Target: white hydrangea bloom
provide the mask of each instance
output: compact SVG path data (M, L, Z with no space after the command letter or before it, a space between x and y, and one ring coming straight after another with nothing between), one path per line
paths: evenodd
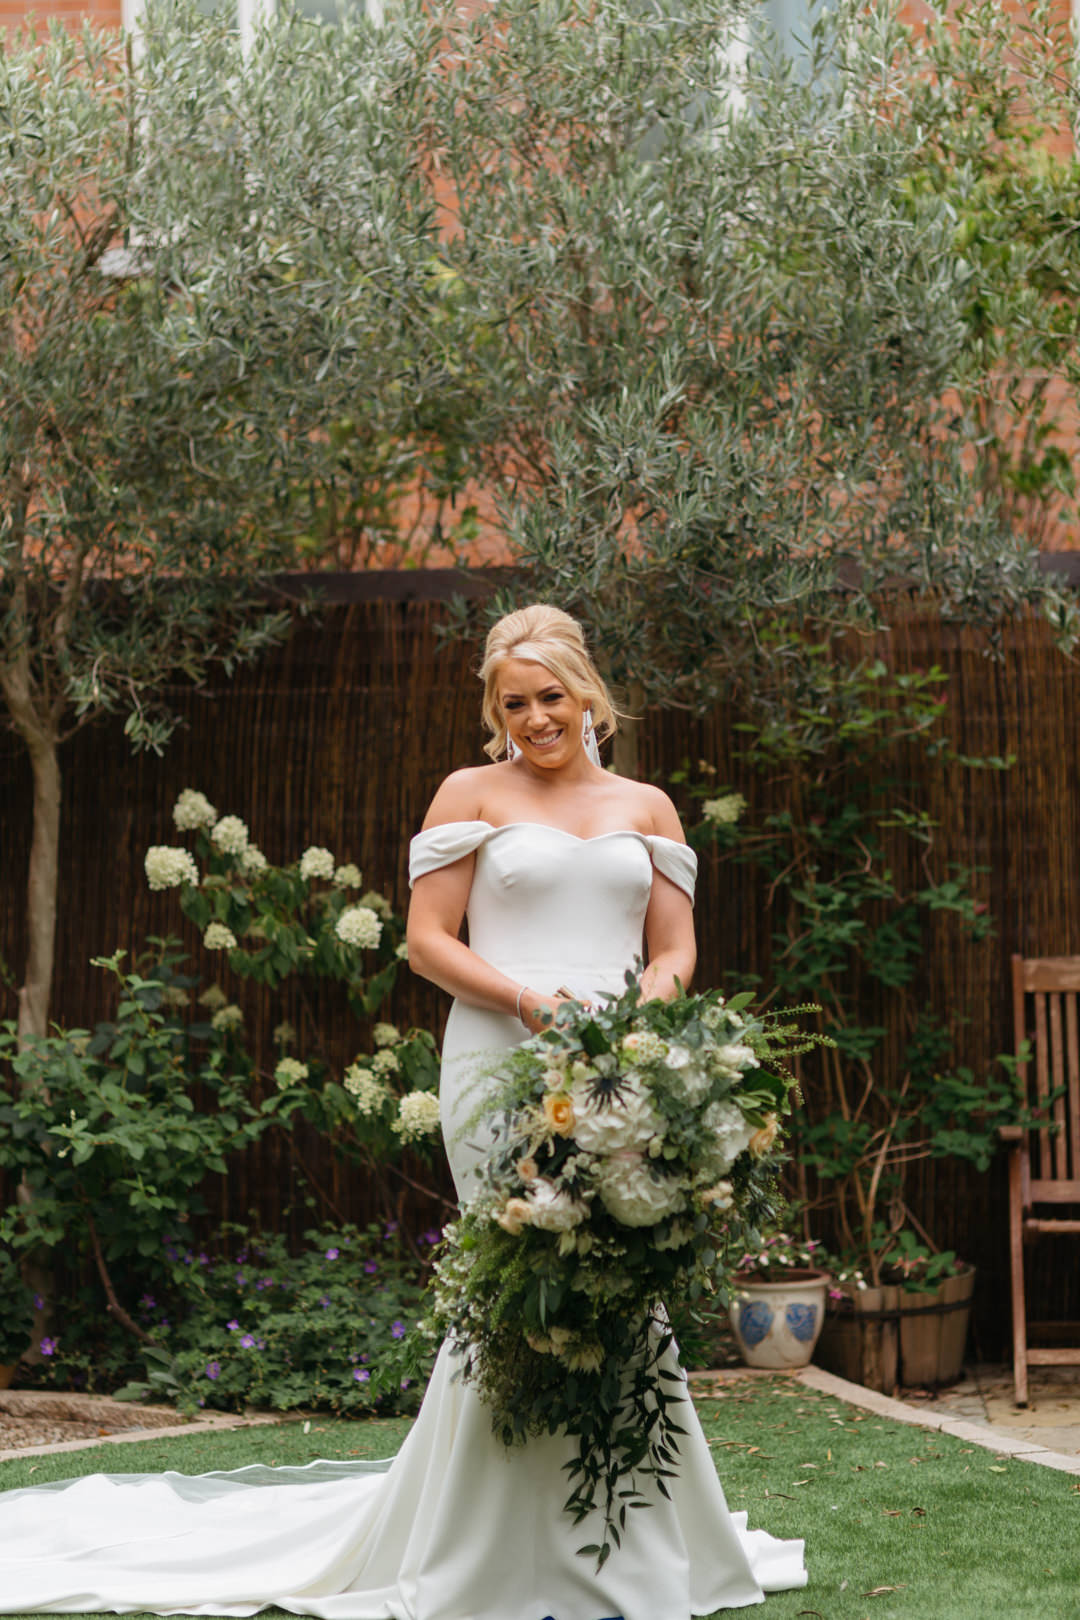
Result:
M736 824L748 805L745 797L739 793L730 793L714 799L703 801L702 812L705 820L715 824Z
M274 1044L287 1047L296 1041L296 1030L288 1021L283 1021L273 1028L272 1037Z
M708 1029L713 1030L717 1029L725 1019L725 1009L721 1000L716 1004L708 1006L701 1014L701 1021Z
M249 845L249 834L246 824L236 815L228 815L223 817L214 824L210 834L211 842L224 853L241 856Z
M385 1086L370 1070L359 1063L355 1063L347 1069L344 1079L344 1088L355 1098L357 1111L363 1115L370 1116L381 1112L389 1098L389 1094Z
M144 860L144 866L149 888L153 890L161 890L187 884L198 885L200 873L191 854L185 849L166 846L152 846L147 850Z
M382 931L382 924L371 908L360 905L345 908L335 924L335 933L344 943L364 949L374 948L378 945Z
M650 1138L665 1135L666 1123L653 1107L650 1095L632 1075L628 1075L615 1093L597 1095L593 1086L575 1080L570 1089L574 1112L573 1136L578 1146L586 1152L604 1155L628 1149L644 1149Z
M375 1053L371 1061L371 1066L374 1071L381 1076L397 1073L400 1068L400 1062L396 1053L391 1048L385 1048Z
M173 809L173 820L178 830L186 831L212 826L217 819L216 809L202 793L191 789L185 789L180 794Z
M308 1078L308 1065L291 1057L284 1057L277 1063L274 1073L276 1082L279 1089L285 1089Z
M162 1003L166 1006L176 1008L187 1008L190 1004L190 994L188 990L176 985L166 985L162 991Z
M603 1368L606 1354L600 1345L591 1343L576 1346L567 1350L561 1358L568 1370L590 1372L599 1371Z
M310 846L303 852L299 865L299 871L301 878L307 881L314 879L333 879L336 862L331 851L321 846Z
M236 938L232 931L227 925L214 921L207 926L203 936L203 943L206 948L212 950L230 950L236 948L237 944Z
M241 870L245 876L254 876L260 874L266 870L268 866L267 858L256 846L249 844L242 852L240 860Z
M384 920L389 919L393 914L391 905L385 896L376 891L366 891L360 898L358 904L372 910L376 915Z
M686 1206L685 1192L677 1180L655 1175L642 1154L625 1151L615 1156L601 1160L594 1173L599 1197L610 1214L624 1225L638 1227L654 1224L665 1217L681 1212Z
M757 1128L748 1122L739 1107L731 1101L723 1100L711 1104L702 1115L701 1123L705 1131L711 1135L711 1140L702 1157L702 1164L710 1178L723 1175L731 1166L740 1153L746 1149Z
M339 886L354 888L360 888L362 881L362 875L360 870L355 864L346 863L336 868L333 874L333 882Z
M389 1047L399 1044L403 1037L395 1024L388 1022L379 1022L374 1026L373 1035L374 1044L378 1047Z
M199 995L198 1000L201 1005L211 1011L225 1007L228 999L218 985L211 985Z
M414 1091L403 1096L398 1103L398 1117L391 1126L406 1141L419 1138L437 1131L440 1125L440 1111L438 1095L430 1092Z
M396 947L395 956L398 961L408 962L408 947L406 942L402 942Z
M211 1018L211 1028L223 1032L238 1029L243 1025L244 1016L241 1007L230 1003L218 1009Z

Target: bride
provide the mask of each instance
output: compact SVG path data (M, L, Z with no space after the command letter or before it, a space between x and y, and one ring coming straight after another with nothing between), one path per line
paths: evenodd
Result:
M667 1499L644 1483L650 1506L632 1516L621 1546L600 1571L575 1548L595 1537L564 1514L570 1441L556 1434L507 1450L492 1434L489 1414L444 1344L417 1420L397 1457L379 1464L317 1462L301 1468L252 1467L209 1475L105 1475L0 1494L0 1613L146 1612L244 1616L269 1606L329 1620L684 1620L761 1603L764 1592L805 1585L801 1541L779 1542L729 1513L703 1433L687 1400L678 1472ZM575 620L553 607L538 604L502 618L491 630L481 673L490 765L456 771L440 787L411 850L410 964L455 997L446 1031L440 1093L444 1136L459 1197L466 1200L483 1145L465 1123L475 1110L477 1068L551 1019L563 999L623 990L625 970L648 948L642 995L669 998L690 981L696 957L691 910L696 864L669 799L655 787L619 778L601 769L595 740L614 731L616 715Z

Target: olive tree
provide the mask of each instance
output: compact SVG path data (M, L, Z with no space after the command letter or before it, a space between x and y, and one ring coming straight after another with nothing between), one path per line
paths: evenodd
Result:
M162 695L167 685L254 657L286 633L291 614L265 588L267 576L336 546L394 547L393 494L445 477L436 453L439 346L415 341L437 281L430 264L434 205L412 133L432 42L425 25L384 36L359 19L325 31L294 17L261 34L246 55L230 28L188 7L149 14L138 56L119 36L60 28L18 36L0 57L0 106L4 151L0 175L0 691L5 721L24 742L33 772L33 829L27 888L27 956L18 997L21 1035L44 1035L53 969L63 744L104 714L121 714L133 745L161 750L176 720Z
M963 101L940 85L933 100L931 50L900 26L894 5L841 4L813 18L799 63L768 38L756 8L739 0L512 0L451 24L447 69L431 86L434 149L455 196L455 228L442 249L468 329L470 411L480 413L522 591L578 605L632 710L647 702L702 707L735 688L756 688L761 657L785 658L798 639L761 640L764 619L829 630L877 626L896 579L939 612L985 622L1052 595L1001 484L980 474L980 414L967 406L1001 356L977 345L972 309L989 288L1004 300L1010 269L964 253L955 200L968 178L948 157L958 133ZM926 110L936 110L942 141L927 145ZM955 48L971 55L978 43L969 29ZM996 307L997 331L1017 304Z

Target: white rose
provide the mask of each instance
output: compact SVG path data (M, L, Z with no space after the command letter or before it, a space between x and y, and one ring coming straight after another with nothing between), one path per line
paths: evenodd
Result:
M652 1225L667 1216L678 1213L686 1207L684 1190L674 1179L657 1176L639 1153L625 1151L600 1162L594 1173L599 1196L608 1212L622 1224L634 1227Z
M651 1097L632 1075L628 1075L617 1092L596 1094L594 1088L575 1080L570 1093L574 1109L575 1121L572 1134L579 1147L590 1153L605 1155L629 1148L643 1148L651 1137L665 1135L666 1123L653 1107Z
M735 1042L724 1046L715 1048L712 1057L713 1064L722 1073L734 1075L760 1066L759 1060L750 1047L742 1043Z

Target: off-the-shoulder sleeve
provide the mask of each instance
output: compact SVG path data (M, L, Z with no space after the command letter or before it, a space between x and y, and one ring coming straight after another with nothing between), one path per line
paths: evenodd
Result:
M645 835L654 867L676 885L694 902L698 861L696 853L686 845L661 835Z
M476 820L450 822L421 832L412 838L410 846L409 877L410 886L421 876L450 864L473 852L491 835L493 828L487 821Z

